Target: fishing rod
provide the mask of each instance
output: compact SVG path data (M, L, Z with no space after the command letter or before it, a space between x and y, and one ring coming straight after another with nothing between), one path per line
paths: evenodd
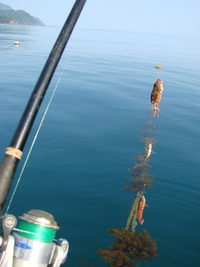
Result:
M58 267L65 262L68 253L69 245L68 241L61 238L55 239L56 232L59 228L53 216L49 213L39 210L32 210L19 217L19 223L18 228L15 228L17 224L17 220L14 215L7 214L2 217L3 212L10 189L18 164L22 156L24 146L27 140L33 124L46 92L65 47L69 39L81 12L87 0L76 0L68 17L52 49L40 75L21 118L11 141L10 146L6 149L4 157L0 166L0 213L2 233L0 237L0 267ZM11 234L12 230L16 231Z
M36 116L49 85L49 84L66 45L74 28L80 14L85 4L86 0L76 0L76 1L53 47L41 73L26 107L17 127L9 147L6 149L4 157L0 166L0 218L2 215L3 211L14 176L17 166L22 155L23 150Z

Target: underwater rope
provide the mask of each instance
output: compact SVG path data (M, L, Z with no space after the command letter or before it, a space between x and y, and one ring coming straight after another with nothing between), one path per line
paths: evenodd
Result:
M125 229L129 230L131 226L131 231L134 232L135 232L135 228L137 225L137 218L138 204L141 198L144 194L144 192L137 192L135 199L130 212L127 222ZM132 224L131 222L132 220Z

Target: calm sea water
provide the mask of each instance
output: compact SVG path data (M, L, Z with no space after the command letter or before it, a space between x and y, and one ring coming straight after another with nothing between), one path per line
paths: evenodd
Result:
M149 262L140 266L171 267L200 266L199 244L200 232L199 228L200 214L199 196L200 182L199 176L200 122L200 39L160 35L76 29L73 34L52 81L43 103L24 151L24 156L19 166L14 180L15 184L44 111L60 76L63 72L55 95L34 147L11 206L9 212L17 216L32 209L41 209L53 214L61 229L56 236L68 239L70 246L69 256L64 266L83 266L76 260L83 257L95 266L107 266L95 252L99 248L107 248L114 240L106 230L116 228L121 229L125 228L130 209L135 197L134 193L124 191L122 186L129 185L130 174L128 169L135 166L134 157L144 152L144 145L141 141L145 121L154 120L157 143L153 146L154 153L148 162L152 167L149 172L154 176L153 186L145 194L148 206L144 211L145 224L135 227L138 232L147 229L152 237L156 239L159 255L155 262ZM0 25L0 73L1 77L0 92L0 156L3 157L4 151L9 144L22 113L43 66L60 30L58 28ZM164 89L160 107L159 118L153 118L150 103L150 96L154 83L158 77L163 80ZM155 65L160 65L164 68L159 71L155 70ZM14 41L19 41L19 47L14 47Z

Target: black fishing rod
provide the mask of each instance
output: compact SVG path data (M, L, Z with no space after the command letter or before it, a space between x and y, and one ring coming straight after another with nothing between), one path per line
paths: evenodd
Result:
M30 98L15 132L9 147L6 149L4 157L0 166L0 218L2 215L3 211L10 188L12 183L17 166L22 155L22 152L33 124L39 109L55 70L63 52L77 21L86 1L87 0L76 0L76 1L68 17L46 62L37 82Z

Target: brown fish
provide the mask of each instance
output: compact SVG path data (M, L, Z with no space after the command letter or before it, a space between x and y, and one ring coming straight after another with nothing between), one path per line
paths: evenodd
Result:
M146 204L146 201L144 196L143 195L139 203L138 207L137 216L140 223L143 224L144 223L144 219L142 219L143 211L146 205L148 207Z
M155 82L154 87L151 94L151 101L152 105L151 106L154 111L153 115L156 117L160 117L159 116L157 112L158 109L159 111L159 105L158 105L160 101L162 96L163 86L163 81L159 79L157 79L156 84Z

